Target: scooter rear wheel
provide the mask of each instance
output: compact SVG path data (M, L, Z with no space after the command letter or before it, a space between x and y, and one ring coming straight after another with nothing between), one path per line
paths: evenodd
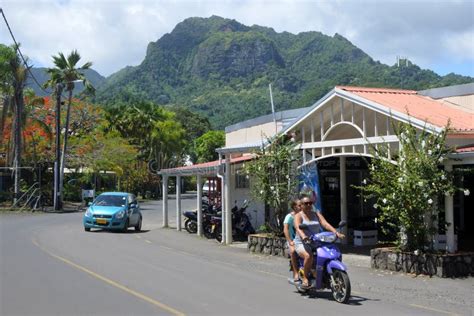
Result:
M337 302L342 303L347 303L350 297L351 291L351 286L349 278L346 272L339 270L335 269L333 272L334 283L331 282L331 289L333 297Z
M189 219L188 218L185 222L185 229L190 233L196 233L197 231L197 223Z

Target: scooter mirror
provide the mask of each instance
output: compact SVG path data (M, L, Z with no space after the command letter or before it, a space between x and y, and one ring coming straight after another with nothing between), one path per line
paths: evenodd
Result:
M340 221L338 225L339 228L342 228L346 226L347 225L346 221Z

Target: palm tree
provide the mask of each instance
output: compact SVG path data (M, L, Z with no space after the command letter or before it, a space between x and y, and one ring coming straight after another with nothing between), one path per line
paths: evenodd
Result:
M14 48L1 44L0 45L0 94L3 100L2 113L0 119L0 139L3 139L3 134L4 130L5 122L9 113L14 111L12 98L13 92L13 73L11 69L10 61L14 58L16 54Z
M60 163L60 193L62 191L64 176L64 166L67 147L67 143L69 132L69 128L70 112L74 87L75 87L75 82L82 81L87 92L93 93L95 89L85 77L83 72L92 66L92 62L87 62L79 68L76 68L78 63L81 58L77 50L73 50L66 58L63 53L59 52L57 56L52 56L55 67L47 69L47 73L50 75L50 79L45 83L45 87L55 88L57 84L61 84L65 86L65 89L68 93L68 102L66 116L64 140Z
M22 62L17 52L18 46L15 45L10 48L2 45L1 50L0 65L2 72L0 80L1 82L0 87L3 93L7 96L5 99L7 101L2 109L1 128L1 134L3 134L4 121L10 107L13 111L14 115L13 126L13 131L14 147L13 154L14 158L13 162L14 174L14 201L19 197L19 191L21 159L21 146L22 122L24 107L23 93L26 83L28 69Z

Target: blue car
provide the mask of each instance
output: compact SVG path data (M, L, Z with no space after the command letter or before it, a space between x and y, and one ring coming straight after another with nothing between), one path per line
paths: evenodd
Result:
M121 192L107 192L99 195L88 207L83 217L83 223L85 231L89 231L93 228L113 230L119 230L124 232L128 231L128 227L134 227L136 231L140 231L142 226L142 216L138 202L136 198L133 194Z

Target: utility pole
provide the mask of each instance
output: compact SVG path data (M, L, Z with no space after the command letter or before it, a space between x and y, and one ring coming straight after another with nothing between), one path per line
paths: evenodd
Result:
M275 127L275 135L276 135L278 131L277 124L276 120L275 111L273 100L272 91L271 83L269 84L269 88L271 104L273 119Z
M15 89L15 95L14 99L15 105L14 135L14 161L13 165L14 169L14 202L15 204L20 196L20 178L21 156L21 146L22 148L21 139L21 118L23 110L23 92L19 82L15 82L15 84L18 89Z
M60 139L61 125L60 127L61 104L61 97L63 86L60 82L56 86L56 146L56 157L54 165L54 198L53 196L54 204L54 210L57 211L62 208L60 196L61 196L60 179L60 162L61 156Z

